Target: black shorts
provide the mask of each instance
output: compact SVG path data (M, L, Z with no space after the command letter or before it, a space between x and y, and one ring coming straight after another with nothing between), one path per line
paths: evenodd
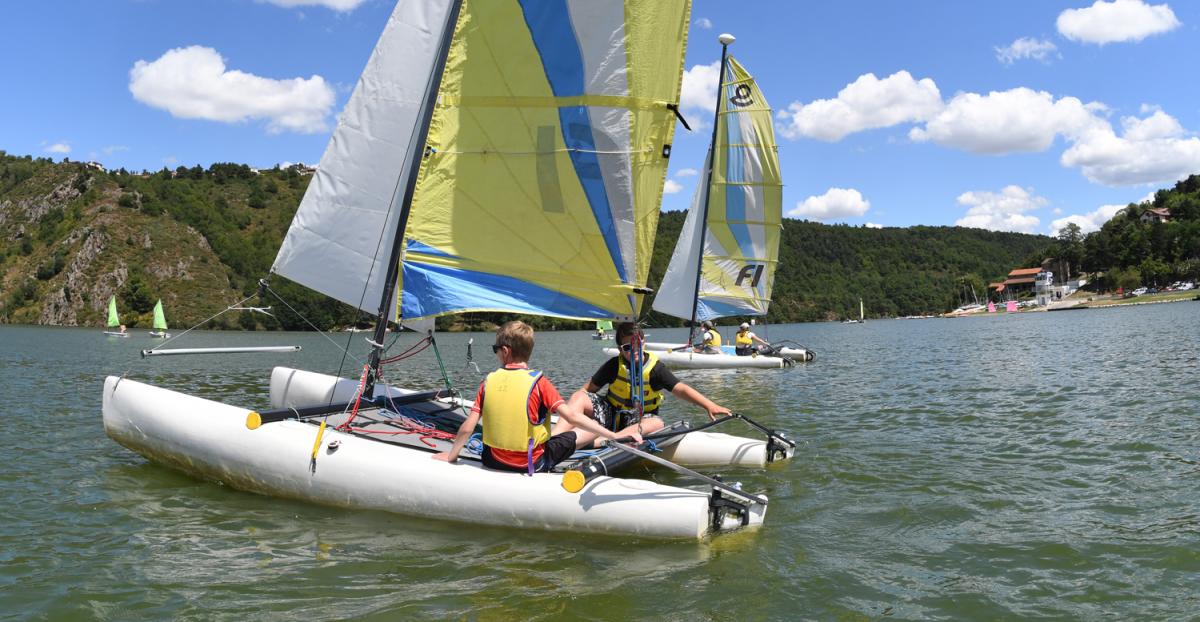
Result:
M595 393L587 393L593 407L593 413L592 418L610 431L616 432L628 426L637 424L642 419L634 412L618 412L614 406L608 401L606 397ZM657 416L657 410L644 413L645 417Z
M741 345L735 347L735 351L738 356L747 356L755 354L757 351L755 347L751 345Z
M576 449L577 436L573 430L549 438L543 446L543 454L534 472L548 472L556 465L572 455ZM491 469L514 472L528 472L527 468L513 467L497 460L492 456L490 447L485 445L481 457L481 461L484 466Z

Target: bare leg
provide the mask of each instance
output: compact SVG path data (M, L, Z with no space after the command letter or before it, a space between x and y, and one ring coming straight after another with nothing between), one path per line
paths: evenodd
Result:
M643 418L640 424L633 424L624 428L616 433L618 437L622 437L627 436L631 433L637 431L644 435L652 433L662 429L664 424L661 418L656 416L649 416ZM602 446L604 441L601 439L596 439L595 436L589 433L578 433L580 438L581 443L584 436L594 439L594 446ZM585 446L577 443L578 447Z
M580 390L575 392L569 399L567 404L568 408L580 413L589 418L593 417L594 413L591 399L585 391ZM568 421L560 417L556 422L552 430L552 436L575 429L573 425ZM588 434L585 432L577 431L577 434Z

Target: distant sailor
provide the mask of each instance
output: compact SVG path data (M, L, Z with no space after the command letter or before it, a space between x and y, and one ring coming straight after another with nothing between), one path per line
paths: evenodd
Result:
M434 455L434 459L454 463L473 433L481 417L483 422L483 443L482 462L485 467L500 470L532 473L548 471L555 465L570 456L576 449L577 433L569 430L576 426L590 441L598 436L610 439L631 435L639 443L643 440L637 431L618 435L569 407L545 375L529 368L527 363L534 345L534 330L522 321L511 321L502 326L498 332L493 349L502 366L488 375L479 387L471 413L460 427L450 450ZM561 422L571 422L567 430L551 435L550 412L557 412Z
M710 421L720 415L729 414L729 410L716 404L694 389L678 380L652 353L643 352L643 385L645 389L643 412L644 417L639 420L635 407L632 384L630 380L629 365L634 335L641 332L633 322L623 322L616 327L616 341L621 353L602 365L585 385L570 398L570 410L580 412L620 437L638 433L647 434L661 429L664 423L657 415L664 398L665 391L705 409ZM579 431L577 447L591 446L597 435L587 431ZM570 430L572 426L560 420L554 432L563 432ZM601 397L600 390L606 386L609 390Z
M756 336L750 329L750 324L744 322L739 326L739 330L735 336L735 350L737 355L742 356L746 356L756 354L759 350L754 345L755 341L759 342L768 352L772 347L768 342Z

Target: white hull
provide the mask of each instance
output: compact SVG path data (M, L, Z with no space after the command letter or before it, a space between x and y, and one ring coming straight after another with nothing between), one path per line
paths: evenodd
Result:
M122 333L123 332L109 331L104 331L103 335L118 337L129 337L130 333L126 332Z
M562 474L538 474L532 477L483 469L477 461L463 459L453 465L431 459L432 453L326 428L314 473L310 468L310 457L317 431L315 424L294 420L268 423L253 431L245 427L249 408L227 405L112 376L105 380L102 409L106 433L117 442L155 462L246 491L340 507L384 511L449 520L540 529L623 534L660 538L699 538L711 530L709 492L661 485L648 481L601 476L589 482L579 494L568 493L561 487ZM766 464L765 443L721 434L693 432L663 454L666 458L693 464ZM357 382L277 367L271 379L271 406L280 407L346 399L353 395ZM762 524L766 507L750 504L749 527ZM722 517L722 529L740 526L733 516ZM392 396L410 392L384 387Z
M151 337L168 338L172 335L164 331L152 331L149 333Z
M696 353L681 343L648 342L643 345L646 350L654 352L658 358L674 368L683 369L696 369L713 368L717 369L738 368L778 368L788 366L789 362L781 359L790 359L790 362L809 362L814 359L814 354L805 349L784 347L780 348L773 355L739 356L733 346L722 346L720 354L708 354ZM613 357L618 353L615 348L604 349L605 354Z
M708 354L692 352L691 348L679 351L655 350L654 354L662 362L672 368L679 369L735 369L742 368L761 369L780 368L791 365L791 361L787 361L783 357L760 355L756 356L741 356L729 354ZM615 348L606 348L602 351L608 356L616 356L619 351Z

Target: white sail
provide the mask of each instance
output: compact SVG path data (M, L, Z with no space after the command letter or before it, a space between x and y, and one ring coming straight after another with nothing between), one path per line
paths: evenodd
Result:
M272 271L331 297L371 313L377 310L387 272L388 248L396 232L412 144L419 143L421 112L451 3L444 0L401 0L394 10L347 105L274 262Z
M655 296L652 306L654 310L684 319L690 319L696 293L696 277L702 252L701 240L704 223L701 215L707 196L708 186L702 182L698 184L666 272ZM708 169L711 156L706 159L704 171Z

